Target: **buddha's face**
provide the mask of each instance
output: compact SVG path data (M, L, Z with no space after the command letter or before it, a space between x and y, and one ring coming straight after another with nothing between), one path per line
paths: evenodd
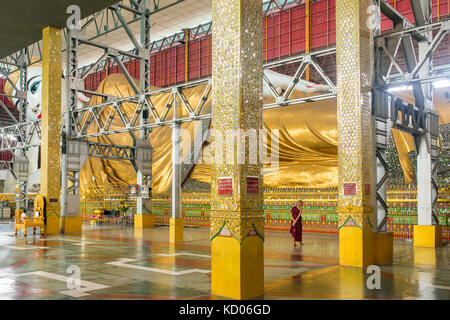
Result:
M25 113L27 121L33 121L41 118L42 90L42 68L38 66L34 67L27 68L27 82L26 86L27 98L27 105ZM62 106L61 111L65 110L64 106L66 94L65 89L65 79L61 78L62 83L61 84L61 98ZM79 92L77 96L78 107L81 107L85 103L89 102L89 98ZM18 99L12 99L17 108ZM15 86L20 87L20 80ZM79 80L81 83L82 81L80 78Z
M42 68L37 67L27 69L27 87L26 85L27 93L27 97L26 118L29 122L41 118L42 89Z

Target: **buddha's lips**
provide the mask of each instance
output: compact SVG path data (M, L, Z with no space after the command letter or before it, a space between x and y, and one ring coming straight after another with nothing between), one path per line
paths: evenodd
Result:
M85 97L88 99L86 100L79 96L75 97L78 98L76 99L83 103L85 103L89 102L89 98Z
M41 119L41 112L38 116L38 119Z

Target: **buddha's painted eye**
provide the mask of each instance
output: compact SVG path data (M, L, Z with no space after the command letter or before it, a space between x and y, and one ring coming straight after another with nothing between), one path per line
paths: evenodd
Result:
M39 79L38 81L34 82L33 83L30 88L31 93L34 94L35 94L38 89L41 82Z

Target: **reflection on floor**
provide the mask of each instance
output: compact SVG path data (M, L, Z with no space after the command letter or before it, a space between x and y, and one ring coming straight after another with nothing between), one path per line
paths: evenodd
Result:
M185 228L184 243L175 245L168 244L169 230L165 225L138 232L131 227L94 227L85 225L83 234L48 236L44 238L30 235L25 239L22 234L14 238L12 225L0 224L0 299L221 299L210 295L210 255L209 230L204 228ZM305 246L293 249L289 233L266 232L265 253L265 299L450 299L450 250L447 244L438 249L414 248L411 242L404 240L394 240L394 264L381 266L381 289L368 289L366 283L370 275L359 269L338 266L338 235L304 234Z

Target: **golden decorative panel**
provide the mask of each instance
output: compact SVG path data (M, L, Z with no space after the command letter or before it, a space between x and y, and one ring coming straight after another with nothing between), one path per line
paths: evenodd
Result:
M47 233L59 233L60 200L60 158L61 150L60 146L61 140L61 74L62 70L61 57L61 30L51 27L45 27L43 31L42 73L42 112L41 125L42 129L41 138L41 194L46 198Z
M212 50L213 60L212 75L213 88L212 125L217 134L213 137L215 159L212 170L211 188L212 192L211 203L211 240L226 230L241 243L249 234L263 236L264 231L263 202L263 185L260 160L255 164L249 164L249 152L245 136L238 136L232 145L226 143L229 133L239 129L243 130L254 129L257 133L262 126L262 0L225 0L221 1L213 1L213 41ZM219 195L218 177L232 177L232 194L227 196ZM259 177L259 185L257 195L246 195L246 180L248 176ZM238 149L245 145L244 157L246 161L242 164L238 164ZM219 145L217 137L218 134L224 137L222 146ZM233 161L226 161L229 154L234 154Z
M367 27L367 16L366 11L369 5L369 0L338 0L336 4L336 20L337 78L338 142L339 196L339 227L351 220L358 226L362 228L364 224L371 222L374 205L374 172L375 168L374 131L371 113L371 63L370 58L371 54L370 31Z

